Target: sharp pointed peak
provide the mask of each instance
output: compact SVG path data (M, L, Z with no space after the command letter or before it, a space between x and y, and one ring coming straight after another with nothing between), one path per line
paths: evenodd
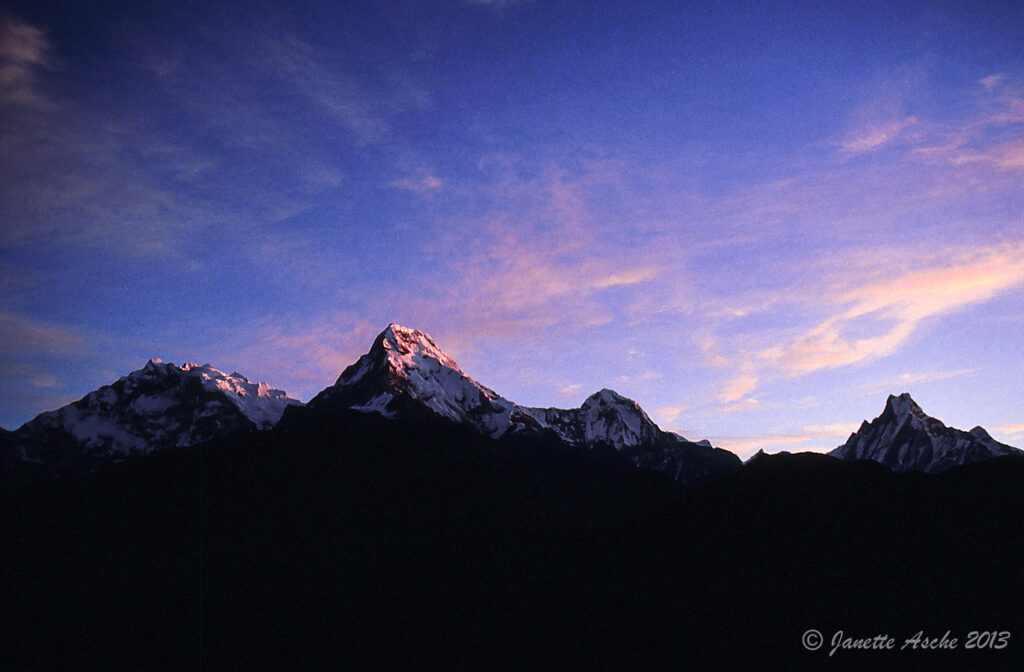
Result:
M420 330L395 323L391 323L378 335L374 342L390 350L389 346L409 347L417 345L440 351L439 347L430 335Z
M422 331L392 322L375 338L369 352L343 371L335 385L353 383L363 378L373 367L383 365L396 373L403 374L409 370L417 368L423 361L433 361L462 375L461 370L453 358L441 349L430 335Z
M383 332L383 334L398 335L411 335L419 333L423 333L416 329L405 326L395 322L390 322Z
M889 409L894 414L899 417L910 415L923 416L924 413L920 406L915 402L909 393L904 392L898 395L889 395L886 402L886 409Z

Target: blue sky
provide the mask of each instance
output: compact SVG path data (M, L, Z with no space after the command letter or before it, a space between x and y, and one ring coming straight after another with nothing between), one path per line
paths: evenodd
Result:
M12 2L0 14L0 423L8 429L142 366L149 357L204 363L271 383L304 400L331 383L391 320L429 332L476 379L524 405L574 406L603 386L634 398L664 427L738 451L829 450L882 408L886 394L910 391L926 411L957 427L985 426L1000 440L1024 446L1024 99L1024 7L1017 3L827 3L787 8L754 4L449 0L445 2L242 4Z

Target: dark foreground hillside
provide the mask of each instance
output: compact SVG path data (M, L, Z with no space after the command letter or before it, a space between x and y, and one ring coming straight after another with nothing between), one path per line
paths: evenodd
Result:
M934 476L892 474L876 465L805 455L763 458L699 491L688 492L658 475L589 462L549 449L501 444L453 428L400 425L353 413L320 424L161 453L72 481L47 484L2 500L2 669L317 669L446 668L735 669L1017 669L1024 658L1024 459L1004 458ZM829 651L836 630L860 639L888 633L899 647L916 633L959 638L955 651ZM965 649L970 630L1009 631L1008 645L1002 651ZM808 653L800 639L812 627L825 637L823 649Z

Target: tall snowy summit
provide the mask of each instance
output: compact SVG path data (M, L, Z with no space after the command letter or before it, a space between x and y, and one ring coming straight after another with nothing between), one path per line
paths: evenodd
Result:
M976 427L968 432L943 425L941 421L926 414L908 393L897 396L889 396L882 414L870 422L864 421L858 431L850 436L846 443L830 452L832 456L847 460L874 460L897 472L916 471L938 473L958 465L974 463L1000 456L1021 453L1019 449L995 441L982 427Z
M338 408L377 413L388 418L443 421L468 426L488 437L499 439L552 438L575 450L612 457L639 467L661 471L684 482L739 467L738 457L703 442L695 444L675 434L661 430L635 402L607 388L589 396L579 409L536 408L518 405L466 375L427 333L391 323L374 341L369 351L341 373L335 384L322 391L307 404L311 413L326 413Z
M36 464L53 475L86 471L102 463L177 446L189 446L237 432L271 428L281 417L286 406L302 403L265 383L253 383L237 372L227 374L207 364L188 363L179 366L151 358L144 367L94 391L77 401L56 410L42 413L10 434L15 451L22 460Z

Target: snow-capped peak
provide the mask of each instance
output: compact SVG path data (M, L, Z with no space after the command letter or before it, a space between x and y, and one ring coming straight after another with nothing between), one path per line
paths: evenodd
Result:
M605 388L595 393L586 399L580 409L585 425L585 437L587 441L607 441L615 445L631 447L654 441L658 430L656 426L636 402L623 396L612 390Z
M178 446L190 446L233 433L270 428L277 423L287 405L301 403L265 383L254 383L239 374L226 374L208 364L187 363L181 366L151 358L144 367L94 391L74 403L43 413L16 430L14 440L23 459L44 464L55 474L89 469L108 461Z
M521 406L503 397L464 374L455 361L441 349L431 337L423 332L391 323L375 340L370 350L342 372L335 384L319 394L307 404L314 413L340 408L377 413L386 417L439 418L471 427L491 438L525 437L537 432L545 436L555 436L570 448L604 454L609 450L637 466L663 471L684 480L719 462L728 467L724 458L708 444L694 444L677 435L661 431L636 402L608 389L603 389L588 397L579 409L536 408Z
M907 392L896 396L889 396L882 414L870 422L865 422L846 442L829 453L833 456L849 460L875 460L897 471L917 470L934 473L941 472L954 466L1019 452L1016 448L1002 444L992 439L984 429L976 427L969 432L946 426L941 421L926 414Z
M210 365L187 362L179 366L152 357L142 369L123 377L128 392L133 391L142 380L154 375L163 377L172 376L197 377L205 390L223 392L239 410L258 427L266 429L272 427L280 418L287 405L301 403L297 400L289 398L283 390L277 389L264 382L255 383L237 372L228 374Z
M405 369L421 365L426 361L433 360L440 364L461 374L462 372L457 363L446 353L440 349L431 337L423 332L393 323L382 333L381 347L388 353L388 359L396 369Z
M199 375L205 389L222 391L238 406L239 410L259 427L266 428L272 427L280 418L286 406L298 401L289 398L283 390L273 388L266 382L253 383L238 373L227 374L207 364L200 366L194 365L190 368L182 368L187 372Z
M912 398L909 393L903 393L899 395L889 395L886 402L886 406L899 418L910 416L921 418L927 417L921 408Z

